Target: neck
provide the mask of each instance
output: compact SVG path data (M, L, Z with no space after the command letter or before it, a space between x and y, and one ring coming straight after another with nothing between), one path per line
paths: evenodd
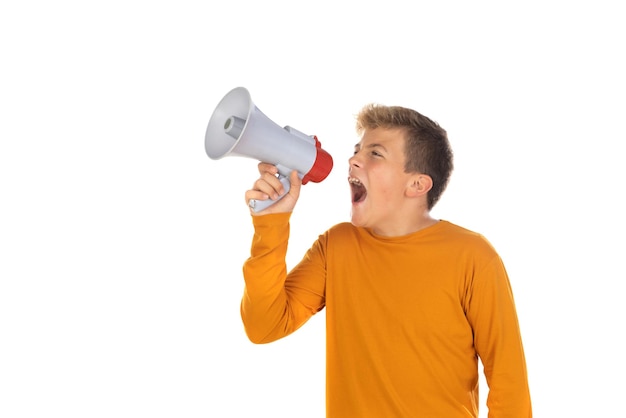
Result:
M399 223L373 228L372 231L377 235L389 237L408 235L436 224L439 220L434 218L430 215L429 211L425 210L412 218L404 218L409 220L407 221L400 221Z

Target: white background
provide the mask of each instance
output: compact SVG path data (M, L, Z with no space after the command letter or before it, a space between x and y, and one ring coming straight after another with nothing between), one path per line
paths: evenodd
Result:
M265 346L254 345L245 338L238 311L242 288L241 265L248 255L252 230L243 195L256 178L256 162L246 158L209 159L204 150L204 134L210 115L223 95L238 85L248 88L256 105L279 125L289 125L318 138L335 159L335 169L324 182L306 184L294 216L288 262L291 267L322 231L349 216L346 162L356 141L353 117L366 102L410 106L431 117L448 130L457 164L449 187L433 214L484 234L496 246L509 270L525 345L536 417L617 416L623 412L625 360L623 289L624 274L623 155L626 84L624 14L616 1L424 2L152 1L4 1L0 14L0 417L322 417L324 413L324 312L291 337ZM486 416L483 385L481 416Z

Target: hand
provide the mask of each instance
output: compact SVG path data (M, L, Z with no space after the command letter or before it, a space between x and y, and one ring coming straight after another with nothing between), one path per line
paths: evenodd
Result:
M246 191L245 196L246 205L252 199L261 200L265 200L269 199L276 200L285 193L284 188L277 176L278 172L277 168L271 164L262 162L258 164L258 169L261 176L255 182L251 190ZM258 212L250 211L252 215L263 215L273 213L277 213L292 212L299 197L301 185L301 181L296 170L290 172L290 189L288 193L275 203L263 210Z

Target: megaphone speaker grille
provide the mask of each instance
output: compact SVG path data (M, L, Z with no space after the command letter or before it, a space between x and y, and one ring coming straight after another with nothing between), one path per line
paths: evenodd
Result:
M249 92L244 87L237 87L229 92L220 102L211 116L207 129L205 137L205 146L206 152L211 159L219 159L228 154L235 146L254 108Z

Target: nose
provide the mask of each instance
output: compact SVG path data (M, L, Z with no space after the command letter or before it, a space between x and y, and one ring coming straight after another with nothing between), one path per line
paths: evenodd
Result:
M361 167L361 162L359 158L359 154L357 153L356 153L351 157L350 157L348 161L349 163L349 167L352 168L354 167L359 168Z

